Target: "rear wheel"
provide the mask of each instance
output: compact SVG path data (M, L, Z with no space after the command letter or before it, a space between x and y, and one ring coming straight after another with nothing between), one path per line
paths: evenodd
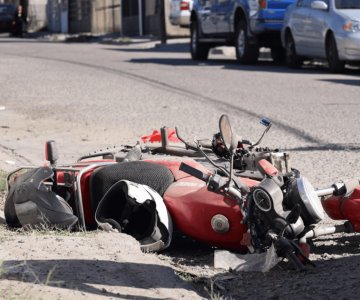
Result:
M247 30L247 26L245 21L242 20L237 23L236 30L235 39L236 56L238 61L243 64L254 64L257 62L259 55L259 48L257 44L255 43L251 43L250 38L248 35Z
M191 39L190 44L190 48L191 56L193 60L207 60L209 52L210 47L209 44L205 43L201 43L199 40L199 26L197 21L193 21L191 22L190 31Z
M339 57L336 43L335 39L333 35L330 35L327 42L327 58L330 71L334 73L338 73L343 71L344 69L345 63L339 59Z
M285 43L285 53L286 63L289 68L293 68L296 69L301 67L303 62L302 58L296 54L296 49L294 40L291 33L287 33Z

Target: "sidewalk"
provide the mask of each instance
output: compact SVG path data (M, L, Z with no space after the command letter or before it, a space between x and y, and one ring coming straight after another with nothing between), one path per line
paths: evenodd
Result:
M100 34L88 33L78 33L74 34L66 33L37 32L36 32L30 32L25 35L24 38L36 39L40 41L56 42L81 43L95 43L114 44L118 44L122 45L127 44L138 44L142 43L155 42L160 43L160 39L154 36L132 37L124 36L119 33ZM170 41L176 37L169 37L168 40Z
M119 33L100 34L88 33L78 33L74 34L66 33L36 32L30 32L25 35L23 39L35 39L41 42L78 43L94 43L124 46L127 45L135 45L141 48L167 47L169 45L176 46L176 44L186 44L190 43L190 37L184 37L168 36L166 44L162 44L159 37L153 36L131 36L133 37L123 36ZM211 54L216 55L223 55L227 57L235 58L235 47L223 46L211 49ZM263 59L271 59L270 50L262 47L260 50L260 54Z

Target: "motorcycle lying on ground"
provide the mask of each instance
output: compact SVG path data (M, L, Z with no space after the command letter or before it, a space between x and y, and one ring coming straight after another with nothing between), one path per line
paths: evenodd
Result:
M147 143L94 153L81 157L75 164L57 165L58 156L55 141L46 142L47 167L22 167L11 172L7 179L8 191L5 207L5 218L10 227L32 227L42 224L64 228L72 227L83 230L99 228L126 233L136 238L144 251L159 251L169 247L174 229L196 240L223 249L235 250L244 253L263 253L271 250L280 258L286 258L298 270L304 269L306 264L310 264L308 240L319 236L339 232L360 232L360 191L359 180L340 181L325 189L315 189L311 184L298 170L290 168L289 154L258 145L273 124L265 118L261 122L266 128L257 143L238 138L227 115L221 115L219 122L219 132L208 142L201 140L186 143L177 130L169 130L165 127L149 136L143 137L143 141L160 142L156 144ZM344 220L344 224L324 227L317 225L326 215L335 220Z

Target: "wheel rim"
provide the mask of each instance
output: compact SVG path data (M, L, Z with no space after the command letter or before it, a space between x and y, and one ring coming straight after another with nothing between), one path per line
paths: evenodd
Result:
M239 35L238 33L237 45L237 49L239 56L243 56L243 55L245 51L245 34L244 30L240 30Z

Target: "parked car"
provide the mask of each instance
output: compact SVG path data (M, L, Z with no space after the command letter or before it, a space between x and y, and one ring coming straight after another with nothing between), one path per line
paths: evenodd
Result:
M344 68L346 62L360 62L360 0L298 0L295 4L289 7L286 13L284 25L282 32L282 42L286 50L286 61L289 68L300 68L305 58L326 59L328 62L329 68L333 73L341 72Z
M191 14L191 42L190 47L191 55L194 60L207 60L210 47L223 46L235 46L237 60L243 64L253 64L257 62L259 55L259 48L266 47L271 49L272 58L276 61L284 60L285 52L282 48L280 34L286 9L291 4L297 0L194 0L193 8Z
M193 2L192 0L171 0L170 5L170 16L169 16L171 24L183 27L189 27L190 23L190 12L192 8Z
M11 4L6 4L0 3L0 32L7 32L12 33L14 28L14 24L15 12L16 8L15 5Z

